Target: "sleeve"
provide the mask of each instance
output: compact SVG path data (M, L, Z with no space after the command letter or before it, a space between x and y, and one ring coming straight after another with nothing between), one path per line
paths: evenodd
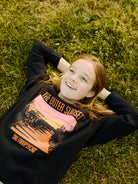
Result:
M114 139L122 137L127 135L133 132L137 129L138 129L138 111L132 104L128 102L123 98L116 92L113 92L107 97L105 101L109 106L110 108L116 112L116 114L105 117L102 119L96 122L95 121L96 133L92 136L91 136L85 146L89 146L99 144L105 143Z
M46 46L40 42L36 42L33 46L30 53L28 57L28 61L27 78L27 83L33 80L37 79L41 79L47 78L48 80L48 76L46 71L47 69L47 63L51 63L56 69L60 59L63 55L56 52L50 48Z

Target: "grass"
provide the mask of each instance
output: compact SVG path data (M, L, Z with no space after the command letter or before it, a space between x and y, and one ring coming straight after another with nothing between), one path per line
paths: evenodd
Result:
M137 108L138 85L137 84L138 77L137 52L138 47L137 42L137 1L135 0L85 0L29 0L1 0L0 7L0 92L0 115L2 115L14 102L25 82L26 78L26 63L27 57L32 46L35 41L40 41L61 53L64 53L66 59L70 62L78 55L84 53L89 53L98 56L105 67L107 74L107 88L112 91L116 90ZM138 175L137 171L138 167L137 146L136 141L138 131L119 140L114 140L106 144L95 146L91 148L84 148L77 157L75 161L64 177L59 184L114 184L134 184L138 183Z

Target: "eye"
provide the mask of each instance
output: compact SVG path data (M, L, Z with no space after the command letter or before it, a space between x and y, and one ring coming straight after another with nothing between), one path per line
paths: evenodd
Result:
M68 70L72 73L74 72L73 69Z
M86 78L82 77L82 80L85 82L87 82Z

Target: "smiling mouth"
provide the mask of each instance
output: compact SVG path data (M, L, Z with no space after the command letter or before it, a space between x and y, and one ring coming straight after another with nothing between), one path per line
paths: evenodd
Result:
M73 90L76 90L70 83L66 82L65 81L66 86Z

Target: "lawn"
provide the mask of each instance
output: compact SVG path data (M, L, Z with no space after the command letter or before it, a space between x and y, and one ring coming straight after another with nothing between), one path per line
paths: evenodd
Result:
M28 55L32 46L35 41L40 41L59 52L64 54L65 58L70 62L83 53L87 53L96 55L104 65L107 73L107 82L106 87L112 91L117 91L125 98L135 106L138 107L138 64L137 49L138 51L137 36L138 4L136 0L61 0L7 0L1 0L0 5L0 92L0 116L14 103L19 93L20 89L24 86L26 78L27 60ZM64 177L59 184L134 184L138 183L138 165L137 146L136 142L138 131L132 134L119 140L114 140L106 144L82 149L73 164Z

